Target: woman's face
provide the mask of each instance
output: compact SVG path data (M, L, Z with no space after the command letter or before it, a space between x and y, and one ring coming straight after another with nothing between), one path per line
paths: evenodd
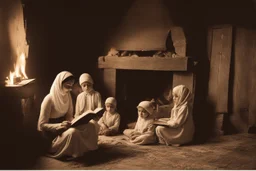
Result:
M73 86L74 84L74 80L70 80L63 83L63 89L65 92L69 92L72 91Z
M92 89L92 84L88 82L85 82L81 84L81 87L83 91L88 92Z
M142 118L147 118L149 115L149 113L141 107L138 107L138 115Z
M111 114L115 112L115 106L112 104L107 103L106 105L105 103L106 111L110 113L111 113Z

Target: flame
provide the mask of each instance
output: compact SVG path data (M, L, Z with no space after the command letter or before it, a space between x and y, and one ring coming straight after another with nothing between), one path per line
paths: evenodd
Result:
M25 55L23 52L20 57L20 69L22 74L25 79L29 79L28 78L25 71L26 63Z
M25 70L26 66L26 62L25 55L23 52L17 60L14 66L15 69L14 72L10 72L9 77L7 77L6 84L9 85L14 85L15 83L15 78L24 79L28 79L28 75L27 77Z

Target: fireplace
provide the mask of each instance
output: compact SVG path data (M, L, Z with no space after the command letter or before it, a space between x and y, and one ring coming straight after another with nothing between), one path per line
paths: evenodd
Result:
M192 92L194 95L194 89L195 83L194 79L195 75L193 71L193 60L188 57L179 57L175 58L167 57L150 57L152 56L135 57L125 56L127 57L109 56L103 56L98 58L98 68L100 68L102 72L103 80L104 88L105 86L106 97L111 96L116 97L118 104L118 111L120 112L122 119L122 126L128 125L127 123L135 121L137 117L137 112L136 107L140 101L145 100L151 100L152 98L156 99L160 97L166 97L168 93L171 88L177 85L183 84L187 86Z

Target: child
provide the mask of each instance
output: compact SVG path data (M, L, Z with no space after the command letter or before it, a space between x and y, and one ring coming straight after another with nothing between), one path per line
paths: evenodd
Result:
M174 106L171 111L171 116L166 121L169 126L157 126L156 131L157 136L159 140L159 143L168 145L172 145L179 146L180 144L184 144L189 142L192 141L194 132L194 125L191 110L190 112L189 103L188 105L191 95L191 94L188 88L183 85L180 85L173 88L172 97L173 95Z
M156 141L155 131L155 127L153 124L154 119L153 118L152 116L154 112L154 107L150 101L141 101L137 107L138 111L138 117L137 122L134 129L128 129L124 130L124 134L129 137L131 142L139 145L150 144L155 143Z
M76 106L75 117L76 117L89 110L94 110L97 108L102 107L102 102L100 93L94 90L93 87L93 81L91 77L88 73L84 73L80 76L79 80L79 84L80 84L83 91L83 92L78 95L77 97Z
M116 111L116 107L117 103L115 98L114 97L110 97L106 99L105 104L106 110L105 112L98 122L98 123L100 126L100 130L99 135L105 135L107 136L112 135L116 135L118 132L119 127L120 123L120 116Z

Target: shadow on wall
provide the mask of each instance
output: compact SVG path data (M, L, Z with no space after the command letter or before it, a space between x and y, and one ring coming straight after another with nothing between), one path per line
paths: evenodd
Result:
M8 12L7 10L3 10L1 9L6 9L6 4L9 5L9 4L3 1L3 3L1 0L0 7L0 36L1 34L0 41L0 54L1 52L0 59L0 84L4 83L6 76L8 76L10 70L12 65L11 64L11 48L9 34L9 29L8 31L9 23L9 17Z

